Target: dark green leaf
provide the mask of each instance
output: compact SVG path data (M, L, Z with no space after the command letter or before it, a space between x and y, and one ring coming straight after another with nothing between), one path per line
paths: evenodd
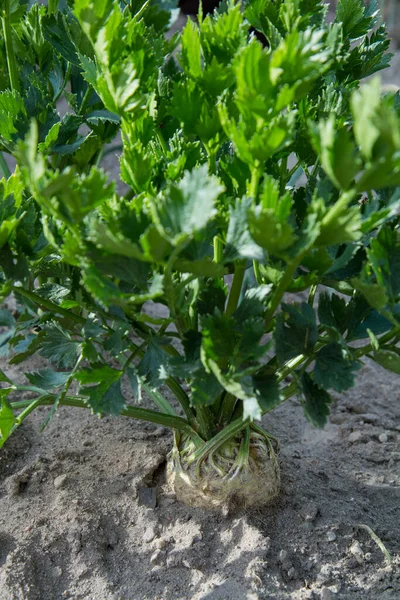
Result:
M318 386L324 389L333 389L338 392L342 392L348 389L354 385L354 380L356 372L362 367L361 363L351 358L343 347L338 343L334 342L329 344L317 352L316 357L315 369L313 373L315 382Z
M47 390L58 388L64 385L68 380L71 374L72 373L66 372L56 372L49 369L42 369L36 372L24 373L32 385Z
M121 385L120 380L123 372L112 368L106 365L98 365L78 372L75 377L84 386L80 388L80 393L84 396L88 398L87 402L95 414L110 414L118 416L125 407L126 403L121 391Z
M315 426L319 428L324 427L327 422L327 418L330 413L329 405L331 402L331 397L325 390L318 387L313 381L308 373L304 373L302 380L302 386L304 398L303 408L307 419Z
M276 323L275 340L276 352L278 359L281 364L292 358L301 354L309 354L313 349L318 337L315 312L311 306L304 302L300 304L282 304L282 312L277 315Z
M55 326L54 327L46 329L46 334L40 342L41 355L63 368L68 368L73 366L78 358L81 346L80 343L72 339L68 333Z

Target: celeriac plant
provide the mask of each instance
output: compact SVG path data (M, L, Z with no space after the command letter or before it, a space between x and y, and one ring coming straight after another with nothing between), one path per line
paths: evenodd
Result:
M400 304L400 95L382 92L377 77L360 87L361 80L388 66L390 59L384 26L377 28L373 1L366 9L360 0L341 0L333 23L326 23L327 6L318 0L263 0L223 5L214 15L188 21L181 35L165 38L169 16L151 1L75 0L72 7L56 2L28 8L16 0L0 0L3 30L0 57L0 145L4 178L0 184L0 283L2 300L13 294L18 304L18 312L0 311L2 356L10 355L10 364L20 364L37 352L55 367L26 373L28 385L20 385L1 372L0 446L37 406L50 406L46 424L60 405L88 408L98 415L122 415L165 425L175 432L168 474L179 498L194 505L216 507L232 502L261 505L280 491L276 440L259 425L262 416L296 394L301 399L306 417L318 428L326 424L332 392L349 390L366 356L399 374ZM123 193L98 165L119 131L123 134L120 165ZM154 410L140 406L143 389L154 403ZM9 174L4 155L13 155L18 166ZM249 31L251 27L265 36L265 48ZM57 108L62 98L69 108L62 118ZM130 385L132 400L121 389L124 381Z

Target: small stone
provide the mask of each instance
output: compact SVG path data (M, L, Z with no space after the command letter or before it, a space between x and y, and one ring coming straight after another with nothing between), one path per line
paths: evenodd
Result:
M201 532L200 532L195 535L194 536L191 542L191 545L197 544L203 540L203 536Z
M333 594L329 588L325 587L321 589L320 599L323 600L333 600Z
M384 433L380 434L378 438L381 443L385 443L389 440L388 435L385 431Z
M63 571L61 567L58 566L54 568L54 573L55 577L61 577L63 573Z
M350 553L355 557L356 561L360 564L363 562L364 554L360 545L358 541L355 541L350 547Z
M164 498L162 502L162 505L167 507L175 503L176 502L175 498Z
M60 489L64 486L66 482L68 477L67 474L62 474L60 475L54 479L54 485L55 489Z
M356 404L350 407L349 407L351 411L352 412L359 415L362 415L368 412L368 406L361 403L360 404Z
M330 418L330 422L334 424L341 425L345 423L349 420L350 417L349 417L348 413L339 413L332 415Z
M159 564L162 562L163 562L164 557L164 553L159 549L158 549L151 555L150 559L150 563L153 564Z
M297 575L297 573L294 567L292 567L288 570L287 574L289 579L293 580L296 579Z
M152 437L161 437L165 435L166 434L166 430L164 427L160 426L161 427L157 427L151 434Z
M279 556L279 560L282 564L286 559L287 561L288 556L288 552L285 550L281 550L279 553L278 558Z
M175 553L173 553L168 555L166 562L166 566L169 568L174 568L178 567L182 565L182 558L179 554Z
M301 516L303 517L305 521L309 522L313 522L316 518L318 514L319 510L318 506L313 502L309 502L308 504L303 507L300 511Z
M356 430L357 431L354 431L349 435L348 440L351 443L355 443L360 441L362 437L362 435L360 431Z
M154 547L161 550L165 548L167 545L167 543L165 539L163 538L159 538L154 540Z
M380 418L379 416L373 413L365 413L367 414L362 414L361 417L365 424L366 423L371 424L375 424L379 422Z
M340 583L332 585L328 589L334 594L338 594L341 588L341 584Z
M327 583L331 578L332 569L330 565L323 565L320 570L320 571L317 576L317 582L321 583Z
M148 526L150 527L147 527L142 537L143 542L146 543L151 543L154 539L156 537L156 533L154 527L152 526Z
M333 531L328 531L326 537L328 542L332 542L336 540L337 538L336 533Z

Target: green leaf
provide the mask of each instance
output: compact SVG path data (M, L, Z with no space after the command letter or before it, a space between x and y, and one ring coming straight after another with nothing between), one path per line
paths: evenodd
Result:
M292 199L290 194L286 194L280 199L279 186L277 182L271 178L265 178L260 204L253 207L248 214L248 223L251 236L257 244L273 255L278 256L282 255L286 249L293 245L296 240L293 227L288 221L291 214L292 206Z
M373 353L372 358L379 364L385 368L398 374L400 374L400 356L398 352L394 350L379 349Z
M14 427L16 420L14 415L10 404L7 398L11 390L9 389L0 389L0 448L2 447L8 438Z
M200 37L199 29L193 21L189 18L183 31L181 39L182 47L182 51L180 61L185 72L192 77L196 79L202 77Z
M331 115L327 121L321 121L318 126L318 130L314 125L313 131L314 135L314 146L320 157L324 169L336 187L340 190L346 190L350 188L361 167L361 160L357 153L355 145L346 127L336 129L335 116Z
M376 21L371 16L367 14L364 2L361 0L339 0L336 13L336 22L342 23L344 39L356 39L364 35L370 31Z
M388 297L386 293L384 288L378 284L374 283L370 283L359 278L352 278L351 283L355 289L362 293L368 302L371 306L377 309L381 309L385 307L388 303Z
M224 260L226 263L231 262L239 258L244 258L253 259L261 261L264 259L264 253L261 247L255 241L250 234L249 227L248 215L252 200L244 198L241 200L237 200L235 206L230 211L230 216L227 234L226 245L224 253Z
M177 184L171 184L161 198L152 200L151 207L153 216L162 234L173 244L178 244L181 240L191 236L204 229L216 213L215 203L223 188L216 177L208 175L208 166L204 165L190 172L186 171L182 180Z
M197 259L192 261L180 259L175 263L174 268L178 271L184 273L190 273L197 276L202 277L212 278L223 277L225 273L225 269L223 265L213 262L212 259L202 258L204 259Z
M121 392L121 385L120 381L123 371L117 370L105 365L93 366L89 369L84 369L78 372L75 376L78 381L84 386L79 389L79 393L88 398L87 402L95 414L111 414L115 416L119 415L126 405L126 401Z
M56 326L50 328L46 328L44 338L40 341L41 355L48 359L62 368L68 368L74 365L80 353L81 345L78 341L73 340L67 331L63 330Z
M317 385L324 389L333 389L338 392L342 392L350 388L354 385L355 372L359 370L362 366L360 362L352 359L343 347L339 343L333 342L320 349L316 355L316 360L314 372L314 380Z
M9 310L5 309L0 309L0 326L3 327L13 327L15 323L15 320L12 314Z
M321 324L331 328L335 329L342 334L347 330L349 319L349 312L345 300L336 294L329 294L328 292L324 292L319 295L318 302L318 317Z
M292 358L301 354L307 354L311 353L318 338L318 332L315 312L311 306L304 302L295 304L282 304L282 312L277 315L276 322L275 340L276 354L278 359L281 364Z
M156 340L151 340L147 348L145 353L138 366L138 373L148 383L150 387L155 389L161 386L170 375L169 362L170 358L168 354ZM168 342L164 339L164 343Z
M0 382L4 382L12 384L11 380L8 377L4 372L4 371L0 369Z
M256 399L263 412L269 412L279 405L282 400L279 383L277 381L275 376L270 374L266 375L259 374L252 377L252 380Z
M58 388L64 385L68 380L71 374L70 372L56 372L50 369L42 369L36 372L24 373L32 385L47 390Z
M212 373L207 373L205 369L201 366L194 372L193 377L190 381L189 384L191 392L190 395L190 402L192 406L200 405L201 406L209 406L213 404L223 391L223 387Z
M313 425L319 428L323 428L327 422L327 418L330 413L329 405L331 402L331 397L325 390L318 387L313 381L308 373L304 373L302 379L302 387L304 398L303 406L306 417Z
M395 302L400 295L400 236L399 232L388 227L383 227L376 238L371 240L370 247L367 251L367 254L378 283L385 291L391 303Z

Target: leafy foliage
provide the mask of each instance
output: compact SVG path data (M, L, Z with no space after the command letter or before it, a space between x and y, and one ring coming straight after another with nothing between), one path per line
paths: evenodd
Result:
M0 295L3 300L13 293L19 304L16 314L0 310L0 352L16 365L37 352L54 365L26 375L35 400L18 403L12 393L19 387L1 372L0 445L37 404L52 404L51 416L59 404L86 405L96 414L128 414L183 429L197 441L210 439L232 422L243 428L296 392L302 399L306 416L315 426L323 426L329 414L330 390L341 392L352 386L365 355L399 374L400 306L400 127L399 94L382 92L378 78L361 85L360 80L384 68L391 61L384 27L375 28L376 14L360 0L340 0L334 24L325 22L326 6L318 0L251 0L244 5L229 3L196 24L190 19L182 32L168 40L164 34L175 3L75 0L72 7L52 2L50 7L11 2L11 12L2 4L3 33L0 43L0 163L4 176L0 183ZM121 181L113 182L102 168L102 159L119 132L122 140ZM157 413L136 406L144 390L155 403ZM181 419L165 393L167 385L185 414ZM293 303L288 293L307 291L308 300ZM250 25L267 38L267 48L250 32ZM10 173L3 156L15 158L18 166ZM63 117L58 108L61 98L69 105ZM128 381L133 391L133 404L126 393Z

